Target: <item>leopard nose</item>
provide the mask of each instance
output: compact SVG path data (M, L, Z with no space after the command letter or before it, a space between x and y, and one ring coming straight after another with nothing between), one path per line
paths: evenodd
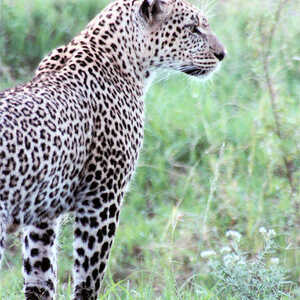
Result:
M207 35L208 43L211 51L214 55L219 61L222 61L226 55L226 49L223 45L217 38L215 34L211 33L212 34Z
M217 53L215 52L214 54L219 61L221 61L225 58L226 54L226 51L225 50Z

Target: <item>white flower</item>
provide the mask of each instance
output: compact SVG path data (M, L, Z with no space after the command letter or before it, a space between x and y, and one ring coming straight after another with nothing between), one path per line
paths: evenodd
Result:
M259 231L264 237L269 239L272 238L276 236L276 234L275 230L272 229L268 230L264 227L260 227L259 230Z
M268 232L267 231L265 227L261 227L260 226L259 231L262 235L264 235Z
M220 251L222 254L226 253L230 253L231 252L231 248L227 246L223 247L222 247Z
M217 255L215 254L217 253L213 250L205 250L207 251L202 251L200 255L201 255L202 258L207 258L213 256Z
M279 263L279 258L275 257L273 257L270 259L270 263L276 265L280 264Z
M227 254L229 255L225 255L223 258L224 263L226 266L231 265L239 261L239 259L240 259L238 255L232 254Z
M276 234L275 230L271 229L268 231L268 237L271 238L276 236Z
M241 238L241 234L239 232L232 230L230 230L226 232L226 237L230 238L237 241L238 242L239 242Z

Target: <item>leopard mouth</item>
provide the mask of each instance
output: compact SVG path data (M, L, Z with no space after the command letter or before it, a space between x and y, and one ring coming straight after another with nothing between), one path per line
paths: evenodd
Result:
M213 67L212 69L202 69L195 67L191 67L193 68L189 68L185 70L183 70L184 73L189 75L197 77L201 77L206 75L213 71Z

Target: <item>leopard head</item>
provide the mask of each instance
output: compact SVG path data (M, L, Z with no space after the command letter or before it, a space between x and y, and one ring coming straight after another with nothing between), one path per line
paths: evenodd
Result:
M175 69L196 77L204 77L216 70L226 55L225 47L221 43L212 31L207 19L200 10L185 1L179 0L143 0L139 1L138 13L138 19L143 29L141 33L141 43L145 46L141 49L147 57L145 61L149 62L149 67L158 67Z

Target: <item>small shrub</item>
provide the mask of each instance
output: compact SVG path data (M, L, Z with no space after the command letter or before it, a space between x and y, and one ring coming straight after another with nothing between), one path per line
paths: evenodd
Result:
M256 300L260 299L265 300L283 299L283 297L290 298L291 296L289 292L292 286L291 282L286 280L286 273L284 269L279 263L279 259L275 256L276 252L276 245L274 241L275 233L273 230L267 230L261 227L260 232L262 236L264 245L261 252L253 256L242 251L240 246L241 236L237 231L228 231L226 236L231 239L230 247L224 247L217 253L211 250L212 255L209 262L210 267L212 270L213 276L217 281L216 289L222 297L234 297L240 300ZM202 257L207 257L207 250Z

